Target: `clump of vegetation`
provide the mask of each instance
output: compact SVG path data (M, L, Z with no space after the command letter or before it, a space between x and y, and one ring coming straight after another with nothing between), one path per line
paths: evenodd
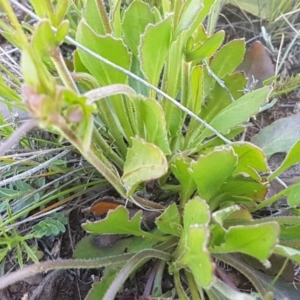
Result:
M213 12L219 9L219 1L130 1L127 6L120 1L109 1L109 6L100 1L67 1L30 0L38 19L37 24L20 25L7 0L0 0L1 4L10 21L10 25L2 24L5 37L22 50L21 67L24 81L21 88L25 106L38 126L59 135L62 141L68 141L90 164L90 170L96 170L104 179L97 177L97 185L110 183L121 200L116 201L103 199L89 209L96 214L105 214L104 203L110 209L105 218L81 225L90 234L77 244L74 260L48 261L32 265L1 278L0 289L33 273L52 269L106 267L100 282L94 284L86 299L113 299L130 275L140 269L150 260L156 260L156 266L146 286L153 297L178 297L182 299L250 299L271 299L280 292L274 283L264 277L248 263L251 257L269 267L271 258L280 257L279 277L289 260L300 263L298 227L300 220L297 214L289 216L255 218L259 211L286 196L289 205L295 207L299 204L298 193L300 183L296 183L267 199L268 184L288 168L299 161L299 142L292 147L280 167L271 173L264 151L252 143L237 140L249 121L268 101L272 92L272 85L246 92L247 80L243 72L235 72L244 59L245 40L233 40L224 45L224 31L213 32L215 21ZM247 277L258 293L250 295L236 290L221 276L217 276L218 261L223 261ZM1 224L3 245L15 234L20 239L7 247L5 251L23 244L31 259L37 261L33 253L14 227L9 227L21 216L12 217L8 201L5 208L11 217ZM40 223L33 228L36 237L64 231L65 218L57 215ZM96 235L124 235L99 249L95 245ZM162 291L163 272L166 268L173 277L174 289ZM60 46L65 41L77 47L69 61L63 57ZM7 85L2 83L7 100L19 101L20 97ZM55 167L58 173L70 172L69 166L60 165ZM36 205L27 209L27 213L46 202L38 201ZM56 187L62 197L63 187ZM149 212L155 212L154 217L149 217Z

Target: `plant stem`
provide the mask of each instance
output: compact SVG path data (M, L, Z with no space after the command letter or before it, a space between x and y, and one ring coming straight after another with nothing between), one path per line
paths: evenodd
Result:
M96 4L98 8L98 11L101 17L101 21L102 21L104 28L106 32L106 34L111 34L112 32L110 25L110 23L108 19L106 9L104 5L104 1L100 0L96 0Z
M272 288L276 282L282 274L284 271L287 265L287 264L289 261L290 260L289 257L286 257L286 258L280 270L274 278L269 286L267 290L270 291L271 291Z
M180 275L179 271L175 271L173 275L174 283L176 290L177 293L180 300L189 300L189 298L185 292L182 286L180 279Z
M38 122L32 118L24 123L0 146L0 156L3 156L6 152L6 151L10 150L11 147L20 140L22 136L38 125Z
M75 73L71 73L71 75L73 79L76 82L86 84L84 85L88 86L88 89L91 90L98 88L99 88L99 84L95 78L91 75L87 73L79 72Z
M153 296L157 295L158 296L162 294L162 290L163 274L165 268L166 262L164 261L160 261L158 266L157 270L153 284L152 292L152 295ZM153 292L157 292L155 293L153 293Z
M255 288L260 294L261 296L265 296L266 290L262 284L262 283L258 277L254 273L252 268L241 261L236 255L228 254L213 254L214 257L228 264L236 269L241 273L252 283Z
M250 211L253 212L257 211L272 204L278 200L283 196L285 195L291 190L296 187L300 187L300 182L297 183L292 185L285 189L281 191L275 195L265 200L259 204L257 206L254 210Z
M45 3L46 1L46 10L45 8L46 12L46 16L47 14L52 24L59 25L54 23L55 19L55 16L53 12L53 8L52 4L50 0L46 0Z
M59 74L59 75L66 87L79 94L79 92L75 83L66 65L60 50L58 47L51 56L51 59L55 66Z
M86 260L76 260L72 259L51 261L46 261L36 264L30 265L24 268L8 274L0 278L0 290L5 288L17 282L34 275L43 272L58 269L74 269L72 268L81 269L92 269L112 265L119 263L124 263L134 256L134 254L123 254L119 256L108 257L100 259Z
M104 157L102 152L96 149L91 145L87 148L74 132L69 128L66 122L63 117L58 114L54 114L49 120L49 123L57 129L63 137L64 137L70 142L78 149L88 162L92 164L108 181L118 192L122 197L127 198L126 193L126 189L122 184L121 179L117 171L113 165ZM100 155L103 156L103 160L100 159ZM96 154L97 150L99 152L97 156Z
M0 3L3 9L6 13L8 17L10 22L16 30L22 46L28 45L27 37L26 36L22 29L21 25L16 16L10 4L10 1L4 0L0 0Z
M119 157L112 149L107 143L103 137L96 128L94 128L93 133L93 141L98 147L102 149L103 153L115 163L119 168L123 168L124 164L124 160Z
M193 276L190 272L185 269L185 275L187 279L191 294L193 300L201 300L200 295L199 297L198 289Z
M167 253L159 251L153 249L149 250L145 249L147 250L143 250L136 254L132 257L130 259L121 270L120 270L112 283L106 291L104 297L101 299L106 300L108 300L115 299L115 295L116 295L121 286L133 271L139 266L143 264L149 260L153 258L157 258L161 260L166 261L170 259L171 255Z

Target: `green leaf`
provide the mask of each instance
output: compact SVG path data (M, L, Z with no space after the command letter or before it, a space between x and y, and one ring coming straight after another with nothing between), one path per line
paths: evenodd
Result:
M195 225L203 225L208 224L210 220L210 216L209 207L206 202L198 197L196 197L187 202L185 206L184 211L183 222L184 226L184 230L187 231L189 230L190 226Z
M10 101L21 102L21 98L19 94L15 92L12 88L5 84L2 77L0 77L0 91L1 97L9 99Z
M49 54L54 52L56 48L59 44L56 43L56 37L51 27L51 24L49 20L43 20L38 23L36 28L35 29L32 40L33 47L39 51L40 55L44 60L45 58L49 60Z
M210 86L209 90L210 90L206 100L207 104L202 107L200 117L206 120L206 122L210 122L219 112L229 106L233 102L225 89L219 85L214 85L212 91ZM244 75L240 73L230 74L226 75L223 79L225 85L235 99L239 99L244 95L243 90L245 87L247 82ZM204 79L204 83L207 82L207 75Z
M109 35L105 36L100 36L96 35L86 23L82 20L79 25L77 31L76 40L94 52L98 54L108 60L124 68L129 70L131 61L131 55L126 47L120 39L116 39ZM127 83L127 75L116 69L95 58L89 54L84 51L79 49L79 55L82 62L92 75L98 80L101 85L107 85L115 83Z
M204 226L208 224L210 220L210 216L209 207L206 202L198 197L195 197L186 203L184 208L183 221L183 227L177 249L174 254L174 259L177 260L183 255L186 249L187 236L191 227L198 226ZM175 262L175 268L179 268L183 267L180 264L176 266ZM206 233L209 235L209 232Z
M35 13L41 18L48 18L53 22L55 18L54 19L54 14L52 5L47 5L50 3L46 0L32 0L31 3L31 4L34 8ZM58 24L52 24L55 26Z
M193 178L190 174L189 168L192 160L186 157L180 156L175 158L171 165L171 170L172 172L180 183L181 184L180 197L181 201L185 202L192 196L195 191L197 187L195 182Z
M268 171L268 167L266 158L262 150L254 145L250 143L244 142L236 142L231 145L238 156L238 163L236 169L233 174L234 175L241 173L246 173L254 179L259 181L260 177L257 171L261 171L266 172Z
M248 294L244 293L241 292L231 287L223 281L217 278L216 279L211 289L213 292L214 290L215 299L224 300L256 300L257 298ZM273 300L273 298L269 299L263 298L263 300Z
M269 157L273 154L276 153L289 151L293 146L296 143L300 140L300 132L298 128L300 120L300 114L296 114L282 119L277 120L270 125L264 128L256 135L252 138L252 142L262 149L267 157Z
M254 91L245 95L222 110L210 123L210 125L220 132L224 134L228 133L230 129L248 120L252 116L259 111L259 108L267 101L271 91L271 87L264 87ZM207 128L201 135L202 140L206 137L213 135Z
M70 21L66 20L62 22L57 29L55 40L56 44L59 45L62 43L69 31L69 22Z
M33 226L33 228L34 234L38 236L38 237L54 235L54 236L59 234L60 233L64 233L66 229L65 228L65 224L67 223L67 219L62 217L63 216L56 214L54 214L50 216L52 217L48 217L44 220Z
M192 71L191 80L191 90L193 102L193 107L189 107L190 111L191 109L195 114L199 115L200 112L202 107L204 97L203 82L203 67L202 65L198 65L194 67L193 67ZM192 121L195 122L197 121ZM189 127L190 128L191 124Z
M209 208L206 202L197 197L188 202L185 206L183 219L184 229L181 236L179 244L174 257L176 258L173 266L177 269L187 267L192 271L193 275L197 282L199 284L204 287L209 287L213 280L213 265L207 246L209 239L209 235L208 224L210 220L210 215Z
M93 300L102 299L109 287L112 283L117 275L119 271L119 268L112 268L102 274L100 282L97 282L93 283L92 287L89 291L87 296L86 296L85 300Z
M140 211L131 218L129 216L129 212L125 207L120 205L118 208L112 211L109 211L106 218L99 221L93 222L87 222L82 225L84 229L88 232L95 234L128 234L132 235L139 236L147 235L148 233L142 230L140 226L142 217L142 211Z
M118 241L114 244L108 247L99 247L96 242L97 236L93 235L89 235L81 239L76 245L74 253L74 257L78 259L94 259L99 257L103 258L121 254L124 253L127 247L128 243L125 238Z
M109 20L106 11L105 5L103 1L101 0L85 0L85 6L83 14L83 18L85 19L87 23L90 27L95 33L95 34L104 35L111 32L111 29L109 25Z
M203 9L203 5L202 1L194 0L187 0L182 8L180 19L176 28L175 35L176 37L181 31L185 31L190 29L192 24L193 24L199 15L199 12ZM199 24L201 21L199 22L198 20Z
M283 256L289 258L294 261L298 264L300 264L300 252L299 250L288 247L287 247L280 245L276 245L274 251L275 253Z
M25 83L38 93L50 95L54 95L54 91L55 85L54 81L46 67L42 61L40 55L36 52L34 48L30 47L27 47L22 50L21 64L21 68Z
M88 69L85 66L81 60L80 55L79 57L78 49L76 49L73 53L73 57L74 71L77 73L89 73Z
M200 155L198 161L191 163L191 169L190 173L194 180L197 186L200 197L208 201L216 194L221 186L228 177L232 175L236 167L237 161L237 157L234 152L232 148L228 147L220 147L206 155Z
M132 138L132 147L128 149L123 173L122 180L126 187L128 195L132 194L134 191L134 189L139 183L159 178L167 172L168 168L168 164L166 158L163 153L156 145L148 143L143 140L139 138Z
M287 154L284 160L278 168L268 177L269 181L273 180L275 178L281 174L286 170L292 166L300 161L300 154L299 156L300 150L300 140L293 145L291 149Z
M38 263L39 261L39 260L36 255L35 251L30 247L28 245L26 241L25 240L22 244L22 245L24 248L24 252L26 253L27 257L27 261L31 260L35 263Z
M166 123L164 113L160 104L154 99L135 99L136 103L140 111L140 117L138 121L142 126L145 131L143 135L146 141L154 144L162 150L165 155L171 154L166 127ZM152 121L155 120L155 122Z
M292 219L290 222L289 219L294 217L284 217L285 219L283 220L287 223L281 225L280 238L282 242L282 244L287 246L292 245L292 247L297 248L299 249L300 241L299 232L300 228L299 222L294 222L296 221Z
M111 25L113 29L114 36L117 38L122 38L122 25L121 14L121 10L122 0L117 0L115 3L113 8L112 9L112 14Z
M141 36L141 43L139 48L139 52L141 64L141 68L145 75L149 80L149 82L155 86L157 86L159 81L160 76L163 68L170 45L171 40L172 24L172 20L170 16L164 20L154 25L151 24L147 26L145 33Z
M0 259L1 263L2 261L5 257L7 257L8 252L10 252L8 251L12 250L7 247L3 248L1 248L0 251Z
M162 90L170 96L176 98L178 95L180 88L182 56L183 56L183 33L171 44L164 68L164 76L166 79L171 78L171 80L162 80ZM167 99L163 98L161 103L164 111L167 124L167 129L170 137L172 138L177 136L181 131L182 126L183 112L176 106Z
M287 11L291 11L292 7L291 6L292 1L288 1L274 0L271 1L267 0L254 1L246 0L227 0L224 2L237 6L237 3L239 8L248 12L255 16L258 16L259 18L266 19L272 18L274 13L280 8L279 12L284 13L282 9L282 5L286 5L288 3L289 10Z
M173 203L157 218L155 222L159 230L165 233L170 234L176 236L180 236L181 228L180 221L180 217L178 209L175 203Z
M244 40L233 40L222 47L216 54L212 60L211 64L210 65L211 69L215 74L218 77L222 79L224 76L235 71L236 68L240 65L243 60L245 52L245 44Z
M197 283L201 286L208 289L213 282L214 278L214 265L210 256L207 246L209 239L209 231L207 227L203 226L194 225L190 226L186 239L186 248L184 254L180 258L176 264L187 267L191 270L194 277Z
M134 111L133 99L135 99L134 91L127 85L115 85L115 91L114 90L114 86L112 85L100 88L98 90L100 94L98 97L96 92L94 99L106 97L110 96L110 97L97 102L98 110L98 114L101 119L108 129L113 135L119 151L122 150L125 154L127 150L127 146L124 142L124 138L131 146L131 137L137 135L137 118ZM86 94L92 96L93 92L98 91L96 89ZM116 95L119 93L124 93L124 96ZM132 100L131 95L133 98ZM113 97L112 96L115 93Z
M208 123L215 117L224 109L229 106L232 102L231 98L228 93L224 88L219 85L214 85L212 88L211 82L211 78L206 69L203 69L201 76L201 80L198 84L202 86L202 88L198 87L199 93L203 94L198 96L203 100L199 104L202 104L201 109L199 116ZM245 87L247 82L244 75L240 73L235 73L226 75L223 79L224 83L231 94L236 100L243 96L243 90ZM186 138L190 141L189 147L194 147L202 145L204 144L199 144L202 139L200 134L203 132L204 128L203 126L199 126L199 123L193 120L192 120L190 124ZM197 88L197 82L195 82L195 88ZM202 103L205 98L205 106ZM207 82L211 83L206 87ZM197 99L193 100L197 102Z
M21 194L20 191L9 188L0 188L0 193L1 203L4 199L8 200L15 199L19 198Z
M193 38L194 37L195 44L196 43L202 43L208 39L208 35L206 30L203 24L202 24L196 29L196 33L195 31Z
M297 186L293 187L291 186L285 193L285 194L287 197L287 201L289 206L294 207L295 207L300 204L300 186L295 185Z
M261 201L264 200L268 190L268 182L263 182L257 181L251 178L251 177L240 175L236 175L233 177L228 178L225 183L224 182L220 188L219 192L220 194L225 193L228 195L242 196L246 197L250 197L253 199Z
M56 24L52 24L57 26L64 22L63 20L65 16L68 11L69 5L69 0L61 0L57 2L55 9L55 18Z
M269 222L267 223L259 224L255 225L241 226L233 226L229 228L225 235L225 240L224 244L218 247L214 247L214 248L210 250L214 253L224 253L239 252L247 254L256 258L262 262L265 262L271 254L274 248L277 243L279 235L279 226L277 222Z
M186 53L186 58L187 62L194 61L195 64L201 62L204 58L208 58L212 56L217 50L221 45L223 41L225 36L225 32L222 30L223 31L219 31L205 41L202 45L196 46L196 49Z
M218 210L212 214L212 217L214 221L215 222L222 227L223 227L223 221L225 220L231 215L235 212L242 210L242 208L241 207L237 205L232 205L234 206L227 207L223 209Z
M154 248L155 245L159 243L160 242L156 239L152 239L147 236L146 237L140 236L133 236L129 238L127 238L125 239L126 243L126 248L128 253L136 253L141 251L145 249L149 249Z
M123 18L122 27L124 35L124 39L126 43L129 47L135 56L138 56L138 48L140 44L141 35L144 33L146 28L148 24L155 24L155 15L152 11L149 5L141 1L133 1L130 5L126 10Z

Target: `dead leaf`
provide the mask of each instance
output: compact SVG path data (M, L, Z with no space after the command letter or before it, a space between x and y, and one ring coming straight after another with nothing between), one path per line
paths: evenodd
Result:
M258 81L255 86L255 90L263 86L263 81L272 77L275 75L275 69L271 59L266 49L262 43L257 41L252 43L246 54L242 63L237 69L237 71L243 71L246 75L248 79L248 87L252 85L254 80Z
M104 197L102 198L97 200L88 208L81 210L84 212L88 212L92 213L97 216L100 216L107 213L110 210L115 210L118 206L123 205L124 205L123 202L117 200L113 197Z

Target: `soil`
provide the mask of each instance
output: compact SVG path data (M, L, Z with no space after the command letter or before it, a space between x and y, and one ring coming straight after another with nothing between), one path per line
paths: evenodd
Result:
M5 290L0 291L0 300L76 300L85 298L93 283L101 278L102 270L94 270L60 270L38 275L30 278L26 281L14 285ZM74 246L86 235L80 224L86 221L87 216L81 210L89 206L93 201L85 201L85 205L78 208L77 204L70 204L65 208L69 213L69 224L66 232L54 238L49 237L45 237L38 241L39 249L45 254L43 259L48 260L60 258L73 258ZM261 20L243 12L236 8L231 6L227 6L223 10L220 16L217 28L226 30L226 37L227 41L238 38L245 38L248 44L256 40L265 41L261 36L261 26L266 25ZM300 94L300 90L298 89L291 93L280 97L275 106L267 111L258 115L257 120L253 123L247 134L248 140L262 128L275 120L299 112L298 101ZM117 299L123 300L130 299L151 299L147 297L142 298L143 289L145 284L140 282L146 282L149 274L150 266L146 265L143 274L137 273L130 283L125 284L125 292L118 294ZM300 68L300 43L295 45L282 69L281 74L283 78L294 75ZM220 265L221 270L225 270L226 275L228 280L232 282L235 286L248 291L252 288L244 277L233 269L229 269L227 265ZM7 108L5 104L0 103L0 110L5 118L9 119L15 122L15 117L19 120L24 120L30 116L22 110L15 109L12 114ZM20 55L18 51L10 51L14 48L2 38L1 46L10 56L15 62L19 63ZM281 163L284 158L284 154L278 154L270 159L271 168L274 169ZM296 165L283 175L291 179L295 176L300 176L300 166ZM286 36L288 37L281 51L284 53L293 37L290 29L287 29ZM172 289L172 282L167 275L164 284L167 289ZM281 39L277 38L272 43L275 49L279 49ZM5 267L8 269L15 268L13 264ZM276 61L276 57L273 52L272 60ZM111 195L106 192L102 196ZM20 13L20 18L24 16ZM249 27L249 19L251 22Z

